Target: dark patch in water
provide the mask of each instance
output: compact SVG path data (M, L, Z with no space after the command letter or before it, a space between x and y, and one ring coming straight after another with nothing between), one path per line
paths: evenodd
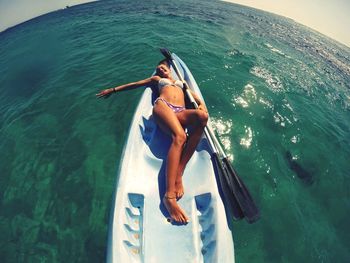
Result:
M286 153L286 158L288 162L289 168L295 172L298 178L302 180L305 184L310 185L312 185L314 181L312 174L309 172L298 163L294 160L293 161L292 155L289 150Z
M91 186L87 182L81 181L82 173L77 173L72 176L72 179L67 179L63 182L60 182L59 185L54 186L55 190L58 195L59 199L65 202L69 203L73 202L77 205L78 209L77 213L79 214L82 213L81 217L88 216L89 211L84 211L86 206L91 204L93 197L93 190ZM87 212L87 214L84 213Z
M44 225L42 224L39 231L38 236L37 242L40 242L48 244L56 244L58 239L57 238L57 230L54 226L50 225Z
M28 98L38 91L42 86L43 81L46 80L48 73L43 65L30 64L32 65L27 65L20 67L16 72L9 76L9 79L5 83L5 90L10 97L23 97Z
M87 151L86 147L82 141L75 137L73 137L67 141L61 153L60 164L61 169L62 167L62 171L64 174L68 174L80 168L81 168L87 156Z
M4 194L5 190L9 183L13 167L12 168L12 164L15 159L15 147L16 145L14 140L5 137L4 143L2 147L0 147L0 151L7 154L2 154L2 155L0 159L0 172L1 170L0 179L0 204ZM0 214L1 216L1 211Z
M91 232L85 242L85 251L88 258L88 262L104 262L105 260L105 249L106 251L105 242L105 238L104 233L93 231L95 232Z
M25 198L16 198L18 199L13 199L9 202L0 206L1 211L1 215L10 218L12 218L17 215L21 214L27 216L27 217L32 218L33 214L33 203L32 203Z

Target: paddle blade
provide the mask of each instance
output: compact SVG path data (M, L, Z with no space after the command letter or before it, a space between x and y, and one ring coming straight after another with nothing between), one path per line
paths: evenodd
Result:
M218 157L217 153L213 153L212 158L212 162L215 170L216 178L217 181L219 186L219 192L222 197L226 210L227 214L230 215L228 218L233 218L234 220L238 220L243 219L244 215L235 197L232 193L229 183L227 175L226 175L221 162Z
M166 59L171 60L172 58L170 51L166 48L160 48L160 51Z
M229 184L233 193L248 223L252 223L258 220L260 216L260 212L253 199L249 191L237 174L230 163L227 159L228 158L223 158L223 162L224 168L229 176L228 181L229 179Z

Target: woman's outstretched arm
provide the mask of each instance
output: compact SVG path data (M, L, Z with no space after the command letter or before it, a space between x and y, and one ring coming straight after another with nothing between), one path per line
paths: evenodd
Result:
M121 85L116 87L103 90L99 93L95 95L99 98L106 98L108 97L113 93L128 90L129 90L144 86L147 86L156 82L160 79L159 78L158 76L152 76L152 77L142 80L136 82L132 82L127 84Z

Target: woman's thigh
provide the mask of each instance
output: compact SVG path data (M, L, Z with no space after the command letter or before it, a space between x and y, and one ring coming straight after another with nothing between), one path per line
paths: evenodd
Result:
M184 130L179 120L176 115L164 102L160 101L154 106L153 111L153 115L156 122L159 127L166 133L170 135L174 135L182 133L184 133Z
M201 117L200 115L205 113L200 112L200 110L196 109L186 109L176 114L176 116L182 126L186 127L191 126L196 126L199 122Z

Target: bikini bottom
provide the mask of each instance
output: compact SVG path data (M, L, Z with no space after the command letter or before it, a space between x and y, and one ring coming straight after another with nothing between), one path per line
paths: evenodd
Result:
M167 105L174 113L178 113L186 109L184 106L180 106L174 105L166 101L165 99L159 97L155 100L154 105L158 100L162 101L167 104Z

